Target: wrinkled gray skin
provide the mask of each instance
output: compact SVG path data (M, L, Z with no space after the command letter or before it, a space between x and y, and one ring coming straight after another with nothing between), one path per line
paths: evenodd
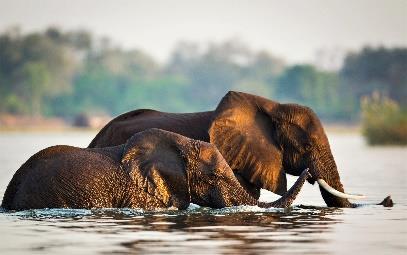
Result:
M285 193L287 189L286 174L299 176L303 169L309 168L312 176L308 182L313 183L319 178L324 179L330 186L339 191L344 192L337 167L325 132L317 116L309 107L293 104L283 104L261 97L244 93L231 91L224 96L215 111L192 113L168 113L151 110L138 110L126 113L115 118L102 129L88 147L102 147L120 144L134 134L149 128L158 128L178 133L191 138L209 142L217 147L247 192L258 198L260 193L260 187L281 195ZM335 197L320 187L321 195L328 206L339 207L355 207L347 199Z
M38 208L142 208L147 209L175 207L181 209L186 209L191 202L203 206L218 208L241 205L258 205L262 207L286 207L290 206L310 173L304 171L292 188L278 200L270 203L259 202L243 188L226 162L214 145L204 142L190 139L181 135L158 129L150 129L133 135L125 144L106 148L85 149L68 146L53 146L41 151L34 155L18 169L8 186L3 199L2 207L6 209L20 210Z

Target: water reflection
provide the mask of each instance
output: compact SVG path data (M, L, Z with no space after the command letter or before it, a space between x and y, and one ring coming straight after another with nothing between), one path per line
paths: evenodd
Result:
M343 214L341 209L330 208L296 207L284 210L276 209L263 209L256 207L246 207L242 206L216 210L205 208L194 208L184 211L171 211L145 212L141 210L120 209L100 210L70 210L66 209L32 210L22 212L6 213L10 217L15 217L21 220L38 223L34 226L35 231L55 232L55 229L69 236L81 234L103 236L105 241L104 246L111 250L102 250L101 253L129 253L140 253L144 252L155 253L173 253L177 254L188 253L192 250L196 250L198 254L209 254L213 253L222 254L253 254L276 251L280 253L292 253L300 250L302 254L325 254L330 253L317 245L329 241L324 238L325 233L331 232L334 224L341 222L336 215ZM32 247L32 250L43 250L52 249L65 244L52 242L50 238L50 243L44 242L36 247Z
M340 209L308 207L295 207L290 210L266 210L254 207L237 207L220 210L210 210L206 208L190 207L188 211L168 211L146 212L139 210L35 210L12 213L0 213L0 254L133 254L155 254L159 253L170 254L354 254L380 255L385 254L406 254L407 204L407 170L405 162L407 149L403 147L367 147L359 135L330 135L331 146L341 173L341 178L348 192L359 192L368 195L368 199L361 203L379 203L387 194L391 194L396 204L393 208L385 208L381 206L365 206L354 209ZM8 183L15 171L27 158L40 149L53 144L68 144L86 147L93 135L63 133L59 134L0 134L0 149L7 152L0 155L0 197L2 197ZM317 187L305 184L295 203L325 206ZM263 196L264 201L273 201L277 197ZM289 186L294 182L288 176Z

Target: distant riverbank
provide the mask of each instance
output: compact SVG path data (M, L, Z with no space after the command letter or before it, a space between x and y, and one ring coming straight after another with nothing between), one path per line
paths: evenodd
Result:
M62 118L48 118L40 116L27 116L5 115L0 115L0 132L15 131L46 131L44 132L53 131L61 131L84 130L99 130L110 121L111 117L103 116L90 117L84 116L78 116L72 120L66 120Z
M26 131L45 132L79 131L98 131L112 119L112 117L100 116L90 118L85 116L79 116L76 120L70 121L65 120L62 118L56 118L34 117L26 116L4 115L0 115L0 132ZM322 124L328 133L360 133L362 127L357 123L334 123L331 122Z

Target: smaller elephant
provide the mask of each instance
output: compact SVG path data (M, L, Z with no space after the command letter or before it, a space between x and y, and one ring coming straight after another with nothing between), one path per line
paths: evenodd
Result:
M35 154L17 170L8 186L3 199L2 207L6 209L19 210L38 208L140 208L149 209L174 207L180 209L186 209L191 202L203 206L218 208L241 205L257 205L263 207L289 207L309 175L308 170L304 170L291 189L286 192L279 200L270 203L260 202L248 193L241 185L230 167L214 145L160 129L149 129L134 135L124 144L112 147L100 148L80 148L60 145L47 148Z

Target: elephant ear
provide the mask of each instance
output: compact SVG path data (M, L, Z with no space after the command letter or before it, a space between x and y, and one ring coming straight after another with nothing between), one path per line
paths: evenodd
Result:
M180 209L186 209L190 202L189 188L187 178L185 164L182 154L179 149L178 144L186 139L179 135L158 129L150 129L133 135L126 143L123 151L122 162L124 170L128 172L137 188L140 188L149 194L149 197L158 202L157 207L176 207Z
M237 172L254 185L268 190L281 195L285 193L287 189L287 184L285 172L281 169L282 155L279 146L273 139L273 122L269 114L279 105L276 102L260 97L240 92L235 92L231 91L226 94L221 101L215 111L215 116L209 130L210 142L216 145L218 149L234 171Z

